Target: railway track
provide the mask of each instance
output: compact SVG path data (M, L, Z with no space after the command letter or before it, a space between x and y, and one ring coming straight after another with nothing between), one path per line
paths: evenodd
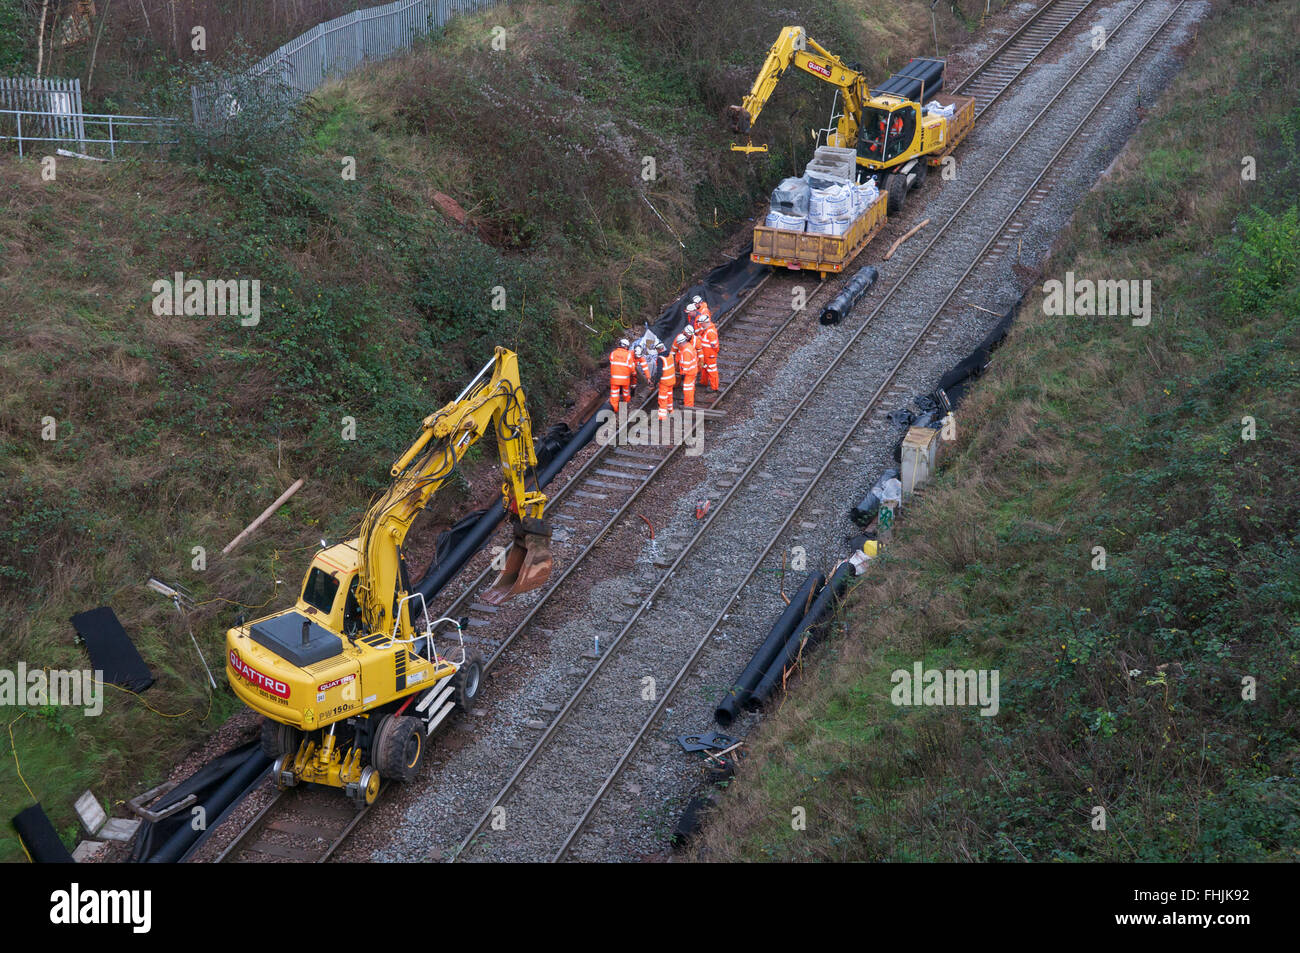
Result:
M955 88L956 93L976 97L976 118L995 103L1031 65L1035 63L1052 44L1078 22L1082 14L1095 4L1097 0L1055 0L1045 4L1000 45Z
M279 791L248 823L215 860L219 863L242 862L277 862L322 863L328 860L383 795L383 787L373 804L359 811L336 791L325 789L298 788L291 791Z
M934 278L916 273L920 262L968 260L958 249L968 238L965 222L979 219L983 186L1002 171L1005 161L1024 145L1034 146L1036 125L1103 51L1094 51L1026 127L886 293L795 408L782 421L618 633L581 684L507 780L457 848L453 859L561 860L574 852L607 793L685 680L725 620L770 557L798 538L789 531L816 487L867 423L876 427L885 410L882 399L898 393L899 374L930 335L951 328L960 313L950 306L960 289L1047 177L1074 146L1094 115L1185 5L1180 0L1129 60L1044 166L1025 161L1016 174L1018 198L953 283L938 307L904 327L877 328L875 319L891 301L918 281ZM864 405L847 402L830 413L845 424L820 429L843 434L833 447L814 456L823 462L804 482L803 493L773 529L766 514L736 520L718 533L713 524L763 467L793 470L792 462L814 458L807 435L815 429L795 422L814 410L826 412L826 401L815 407L811 399L830 382L841 392L872 395ZM769 540L733 591L723 599L694 585L716 563L712 553L696 550L706 537L712 544L727 531ZM714 619L686 657L669 659L658 634L665 628L694 621L677 607L704 603ZM650 673L677 672L647 715L644 696L633 690ZM868 369L873 349L900 355L882 376ZM1159 0L1139 0L1111 32L1116 36L1138 11ZM593 762L609 766L594 792L589 784Z
M471 582L430 609L441 615L469 615L467 641L484 653L490 668L534 623L569 582L582 584L591 560L620 524L637 518L633 505L677 457L682 447L622 447L615 443L598 449L551 497L551 512L568 532L556 534L555 555L566 570L536 595L502 607L489 607L476 599L495 573L488 565ZM561 793L566 768L538 769L542 751L583 750L580 745L561 746L549 744L563 725L608 736L607 710L585 711L579 703L595 678L645 669L647 657L617 651L627 635L640 624L644 630L626 640L632 646L653 647L655 622L645 623L646 611L674 575L690 575L682 570L693 550L791 423L862 337L862 333L951 225L951 221L934 237L869 316L748 467L733 469L734 481L726 493L714 492L714 507L685 548L662 555L655 565L664 572L647 596L631 589L640 602L584 678L451 857L467 859L492 845L488 822L512 791L517 796L530 789L544 797ZM280 791L223 852L219 860L327 860L369 811L357 812L333 790ZM697 389L697 406L716 410L739 380L763 357L797 317L816 313L822 298L829 298L830 289L810 275L769 275L717 322L725 333L719 372L726 387L717 395ZM648 719L639 705L632 734L607 778L587 804L541 814L578 820L566 838L542 837L548 859L560 859L569 853L610 786L700 656L726 612L725 607L683 664ZM1000 57L1023 58L1023 43L1012 42L1032 36L1042 54L1092 3L1050 3L974 70L967 82L995 74L988 66ZM744 581L751 580L848 437L817 473L793 480L805 490ZM1074 18L1063 25L1052 19L1050 33L1026 29L1036 23L1047 24L1046 13L1067 6L1075 7ZM936 314L910 344L898 343L904 354L887 379L891 381L938 319ZM793 285L805 285L807 307L796 312L790 304ZM889 389L883 384L847 433L858 427ZM1023 64L993 96L1001 96L1025 70ZM742 582L726 605L732 606L744 586ZM653 413L653 393L641 407ZM506 630L506 635L495 639L486 632ZM516 838L520 830L512 823L510 837ZM662 660L655 660L653 670L662 670ZM808 462L801 448L798 459Z

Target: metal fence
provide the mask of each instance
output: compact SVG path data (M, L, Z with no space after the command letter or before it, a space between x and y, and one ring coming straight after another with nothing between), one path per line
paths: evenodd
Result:
M93 114L83 113L79 80L44 78L0 78L0 142L15 142L19 157L38 153L107 160L157 153L159 148L173 141L170 137L175 120L170 118Z
M356 11L320 24L286 44L253 66L238 80L229 84L209 84L190 88L195 123L201 125L230 116L241 108L235 90L241 81L253 80L282 90L287 98L302 98L330 79L342 76L364 63L382 60L411 45L416 38L444 25L456 14L476 11L496 4L499 0L396 0L382 6Z
M163 147L176 141L169 137L177 120L170 118L76 113L71 118L64 114L29 110L0 110L0 141L15 141L19 157L29 154L56 154L70 157L106 160L148 156L157 157ZM75 123L76 133L62 134L63 123L68 120Z
M0 77L0 138L11 139L22 135L20 114L25 116L26 132L29 140L41 136L51 140L76 143L85 140L82 119L82 103L79 79ZM19 147L21 153L22 146L20 138Z

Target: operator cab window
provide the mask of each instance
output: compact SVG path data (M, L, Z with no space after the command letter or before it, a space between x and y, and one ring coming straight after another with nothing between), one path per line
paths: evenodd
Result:
M916 107L906 107L898 110L869 109L865 111L862 135L863 141L858 153L865 158L877 161L889 161L903 153L913 140L916 129Z
M334 601L339 585L338 580L317 567L313 567L305 584L302 596L304 602L322 612L327 614L331 612Z

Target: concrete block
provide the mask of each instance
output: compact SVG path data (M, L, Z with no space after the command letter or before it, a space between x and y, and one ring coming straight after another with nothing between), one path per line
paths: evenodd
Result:
M106 812L91 790L87 789L75 802L75 809L86 831L92 835L96 835L109 819Z
M130 841L134 836L142 822L138 819L128 819L112 818L107 821L99 831L99 836L109 840L125 843Z

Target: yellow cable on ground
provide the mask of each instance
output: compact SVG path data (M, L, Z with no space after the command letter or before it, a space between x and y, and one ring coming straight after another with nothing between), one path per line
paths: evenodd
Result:
M25 716L25 711L20 714L8 724L8 731L11 743L11 749L15 762L17 774L35 804L40 802L35 795L23 777L14 739L12 727L15 723ZM31 860L30 853L27 858Z
M152 712L164 718L178 718L190 714L193 710L192 708L180 713L174 714L163 713L154 708L139 694L131 690L113 683L105 683L123 692L133 696L139 700L144 706ZM206 720L212 709L213 699L213 693L209 692L209 706L207 712L200 720Z

